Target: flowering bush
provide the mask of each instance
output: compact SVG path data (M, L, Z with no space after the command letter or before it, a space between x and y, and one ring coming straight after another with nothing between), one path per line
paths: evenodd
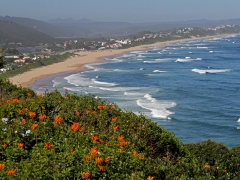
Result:
M127 179L132 180L145 179L149 180L170 179L194 179L200 175L204 177L213 177L213 175L199 172L202 171L196 158L193 157L173 134L160 127L142 115L138 116L131 112L124 112L115 105L94 97L74 95L67 92L63 95L56 91L42 95L37 95L29 89L14 86L6 81L0 81L4 85L0 91L1 95L0 104L0 129L1 133L0 140L0 177L3 179L112 179ZM203 171L210 171L211 167L209 164Z

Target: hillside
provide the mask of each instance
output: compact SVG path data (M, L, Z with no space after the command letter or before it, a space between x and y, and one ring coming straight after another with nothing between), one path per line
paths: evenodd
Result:
M53 37L78 37L97 36L101 35L106 36L125 36L137 33L141 31L150 31L154 32L163 31L176 28L185 27L197 27L204 28L225 25L240 25L240 19L213 20L193 20L189 21L169 22L157 22L157 19L154 19L155 22L141 23L115 22L96 22L89 20L85 18L79 20L75 20L70 18L66 19L56 18L58 19L52 19L46 22L41 21L28 18L16 17L4 16L6 17L0 17L0 20L7 21L11 21L16 23L22 25L49 35Z
M36 95L31 89L14 86L6 80L0 79L0 129L1 133L0 140L0 179L103 179L115 180L120 179L142 180L181 179L238 179L240 170L240 147L235 147L229 150L226 146L209 140L201 143L184 145L174 135L142 115L138 116L131 112L127 112L118 108L116 104L107 102L98 98L87 96L80 96L73 94L69 94L67 89L63 96L57 91L49 93Z
M40 32L27 27L26 26L20 25L11 21L1 21L0 19L0 43L11 42L29 44L27 45L42 43L48 43L53 41L55 39L50 36Z
M73 25L65 26L63 27L37 20L28 18L18 17L12 17L8 16L2 17L1 15L0 20L5 21L11 21L16 23L30 28L41 32L53 37L71 37L78 36L82 35L82 36L86 35L91 34L91 30L83 27L78 27Z

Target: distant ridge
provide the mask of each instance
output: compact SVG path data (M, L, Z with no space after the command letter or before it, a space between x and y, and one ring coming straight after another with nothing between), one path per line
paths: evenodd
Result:
M0 16L0 20L6 21L12 21L18 24L26 26L33 29L49 35L53 37L78 37L91 35L93 34L91 30L83 27L73 26L75 25L70 25L62 27L54 24L50 24L45 22L33 19L20 17L14 17L6 16L4 17Z
M92 21L86 18L84 18L77 20L71 18L67 18L63 19L61 18L57 18L55 19L51 19L45 22L52 24L67 23L94 23L94 21Z
M38 31L22 25L16 23L12 21L8 21L6 20L4 21L0 20L0 43L4 43L11 42L19 43L19 42L31 45L31 44L46 43L52 42L54 39L54 38L48 35Z
M218 20L207 20L203 19L199 20L194 20L175 22L147 22L139 23L117 22L96 22L85 18L77 20L70 18L66 18L64 19L60 18L52 19L46 22L41 21L28 18L18 17L14 17L6 16L4 17L0 16L0 20L5 21L11 21L21 25L23 25L46 34L53 37L64 37L71 38L78 37L101 36L126 36L137 33L143 31L148 31L157 32L176 28L189 27L197 27L204 28L225 25L240 25L240 18L236 19Z

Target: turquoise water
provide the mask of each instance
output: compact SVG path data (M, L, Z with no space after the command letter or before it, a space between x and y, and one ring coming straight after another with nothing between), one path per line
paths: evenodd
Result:
M102 63L86 65L87 71L80 73L66 73L52 76L37 82L33 87L34 90L41 93L47 90L51 91L56 88L63 92L66 87L71 92L86 95L95 95L108 101L117 103L123 109L127 111L132 111L138 114L141 112L173 133L184 142L198 142L210 139L224 144L230 147L240 144L240 40L240 36L229 36L193 41L181 42L162 47L152 47L143 51L134 51L119 56L106 58ZM41 86L42 82L48 81L47 86Z

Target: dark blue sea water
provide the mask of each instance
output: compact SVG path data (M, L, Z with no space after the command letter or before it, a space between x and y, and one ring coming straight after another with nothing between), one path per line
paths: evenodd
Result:
M115 57L106 58L102 63L91 65L86 65L87 71L80 73L72 73L56 75L52 78L52 82L46 87L33 86L37 92L41 93L48 89L50 92L56 88L63 92L66 87L70 92L89 95L93 94L108 101L117 103L123 110L136 112L136 114L143 113L157 123L172 132L185 143L188 142L198 142L210 139L224 144L229 147L240 145L240 36L235 36L219 37L194 41L182 42L162 47L152 47L143 51L136 51Z

